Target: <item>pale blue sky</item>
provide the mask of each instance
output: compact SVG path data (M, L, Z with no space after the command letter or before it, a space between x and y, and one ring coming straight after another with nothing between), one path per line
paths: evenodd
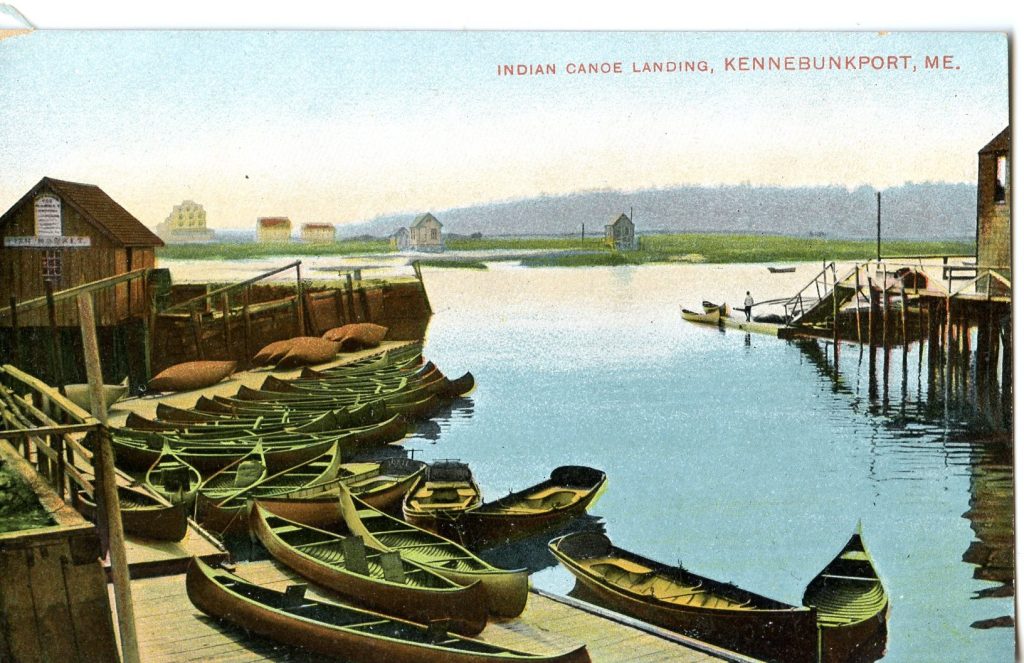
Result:
M601 188L623 189L745 182L784 185L826 184L888 186L908 181L974 181L977 150L1008 123L1007 48L1003 35L978 33L816 33L170 32L47 31L0 41L0 207L6 208L44 175L98 184L148 225L159 223L184 197L205 204L213 227L252 227L257 216L284 214L300 222L346 223L391 213L414 213L488 201ZM910 54L919 71L726 73L722 59L746 55L855 55ZM707 59L715 74L569 75L563 67L570 62L620 61L628 73L632 62ZM556 76L498 77L500 63L556 63ZM953 54L959 71L923 71L924 56Z

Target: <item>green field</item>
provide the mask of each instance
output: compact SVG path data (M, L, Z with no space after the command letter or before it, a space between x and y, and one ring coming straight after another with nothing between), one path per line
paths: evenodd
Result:
M459 260L456 251L504 250L512 252L524 250L544 250L554 252L571 252L526 257L522 263L529 266L590 266L636 264L685 260L714 263L771 263L869 259L876 254L875 242L870 240L838 240L819 238L754 235L705 234L667 234L641 236L641 250L624 252L613 251L604 246L601 238L589 237L582 241L577 237L452 239L446 242L449 253L442 257L420 260L422 266L482 269L485 265L474 259ZM388 240L344 241L328 244L280 243L275 244L243 243L172 245L158 249L158 257L169 259L196 259L237 260L275 256L348 255L391 252ZM888 256L933 255L974 255L975 243L967 241L894 241L882 242L882 254Z
M196 260L241 260L264 257L287 256L353 255L371 253L383 253L391 250L388 240L382 239L371 241L340 241L328 244L280 243L262 243L250 242L202 244L178 244L168 245L158 249L157 254L158 258Z

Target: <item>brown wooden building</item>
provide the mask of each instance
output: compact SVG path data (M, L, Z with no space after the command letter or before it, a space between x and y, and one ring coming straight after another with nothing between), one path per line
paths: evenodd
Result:
M1011 205L1012 200L1010 151L1011 135L1008 126L979 151L978 161L977 212L977 261L980 268L994 268L1007 277L1011 275L1011 244L1012 238Z
M47 280L58 291L100 279L155 265L155 248L164 244L157 236L97 186L58 180L45 177L0 217L0 306L8 307L12 298L20 302L44 295ZM142 279L97 293L95 302L98 324L115 325L126 319L140 316L146 312L146 285ZM77 326L77 307L72 300L57 304L57 325L62 326ZM29 311L17 323L25 327L47 325L46 308Z

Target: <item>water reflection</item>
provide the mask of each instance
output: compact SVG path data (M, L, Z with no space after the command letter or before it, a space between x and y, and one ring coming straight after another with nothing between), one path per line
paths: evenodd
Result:
M902 349L899 368L900 396L898 410L891 411L888 397L892 349L868 349L868 415L877 417L893 442L905 448L932 451L937 444L951 466L966 466L969 471L969 505L962 517L968 520L975 537L961 557L964 562L973 566L974 579L996 583L974 591L974 598L1005 598L1013 596L1014 560L1012 439L1005 425L1004 399L996 371L982 359L970 355L970 337L965 337L958 361L951 366L941 361L936 352L926 352L923 342L916 353ZM838 364L830 361L823 342L812 340L792 341L815 368L818 375L829 382L833 393L844 395L853 411L860 411L857 387L851 388ZM1014 622L1008 614L972 622L974 628L1012 627ZM882 389L878 389L878 352L882 352L881 371ZM917 474L910 472L893 478L907 480L918 479ZM866 369L859 363L847 368L858 375ZM922 372L929 376L922 389Z
M500 568L525 568L534 573L557 565L557 561L547 547L551 540L567 534L583 531L605 534L605 524L601 518L587 514L579 517L557 528L482 551L478 554L486 561Z

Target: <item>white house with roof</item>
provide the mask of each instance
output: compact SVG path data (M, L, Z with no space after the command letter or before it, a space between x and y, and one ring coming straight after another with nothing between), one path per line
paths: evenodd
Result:
M442 225L439 220L430 213L426 213L417 217L409 229L410 249L418 251L444 251L444 246L442 231Z

